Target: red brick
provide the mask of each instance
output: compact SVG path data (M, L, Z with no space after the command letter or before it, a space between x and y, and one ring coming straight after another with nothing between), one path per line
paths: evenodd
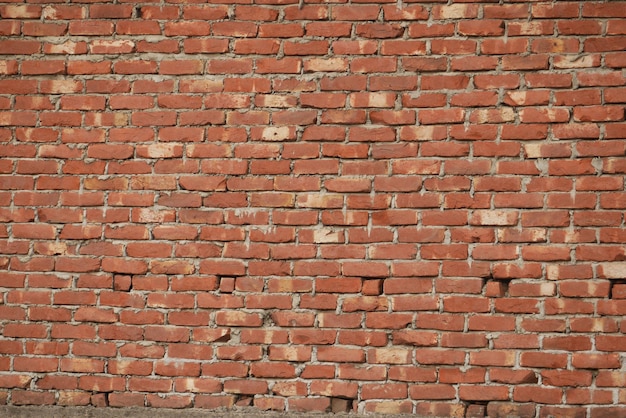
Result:
M250 395L267 393L268 390L267 383L263 381L251 380L229 380L224 383L224 392L228 393L245 394Z
M407 385L402 383L389 383L381 385L375 384L369 384L363 385L361 395L362 399L405 399L407 396Z
M480 387L474 386L461 386L459 389L459 395L461 399L482 401L505 400L509 399L509 391L507 386L484 386Z
M558 403L562 396L562 389L539 387L519 386L514 389L513 400L520 402L531 402L553 404Z
M12 393L12 403L15 405L53 405L55 401L55 394L52 392L33 392L25 390L13 390Z
M135 10L130 4L11 4L0 7L1 73L0 160L0 280L6 291L1 351L0 368L7 375L0 403L111 406L228 408L247 406L264 410L350 412L401 413L447 416L517 415L616 416L624 397L619 369L626 293L622 225L626 200L623 190L624 120L624 11L606 3L569 1L478 5L474 2L396 5L386 0L383 4L235 4L143 5ZM30 387L22 372L49 374ZM54 78L65 74L89 76L87 81ZM67 34L91 39L53 40Z

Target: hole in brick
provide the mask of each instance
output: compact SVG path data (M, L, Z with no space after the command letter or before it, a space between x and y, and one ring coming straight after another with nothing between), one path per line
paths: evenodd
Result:
M361 291L363 295L372 296L377 296L383 294L383 289L384 279L380 278L363 278L362 289Z
M214 340L213 342L229 342L231 338L231 335L229 331L228 333L226 333L220 337Z
M330 397L330 406L331 412L336 413L345 413L349 412L353 409L352 406L354 400L350 398Z
M501 282L503 292L505 293L505 296L508 296L509 292L509 286L510 282L508 281L504 281L506 282Z
M488 297L501 297L508 296L509 288L509 283L511 279L508 278L504 279L490 277L483 281L483 293Z
M100 407L108 407L109 405L109 393L103 392L101 393L95 393L91 395L91 403L93 406Z
M486 402L482 403L483 402L475 402L469 403L466 407L465 418L482 418L487 416L486 409Z
M626 299L626 279L619 279L617 280L611 280L610 283L609 295L609 299Z
M490 417L500 416L531 417L537 416L535 411L536 405L533 403L521 403L494 401L490 401L487 405L486 415Z
M275 325L275 323L271 312L265 312L263 315L263 326L266 327L274 327Z
M132 290L132 280L131 276L123 275L115 275L113 281L113 289L117 291L123 291L128 292Z
M241 396L237 396L235 403L236 406L251 406L253 401L253 398L248 396L243 396L239 395Z
M235 278L233 277L226 277L218 276L219 289L221 293L231 293L234 291L235 287Z
M388 277L367 276L369 277L361 277L361 288L360 290L361 294L366 295L373 296L382 295L383 293L385 279L389 278Z

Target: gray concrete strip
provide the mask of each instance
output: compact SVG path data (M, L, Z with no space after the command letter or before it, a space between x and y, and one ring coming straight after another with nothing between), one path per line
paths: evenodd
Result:
M320 418L325 417L340 418L355 417L360 415L355 413L309 413L287 412L268 412L241 408L237 410L217 410L183 409L132 408L122 408L70 407L48 406L0 406L0 417L21 418L148 418L176 418L180 417L191 418L210 418L214 417L235 418L262 418L285 417ZM389 418L419 418L415 415L392 415L366 414L368 418L384 417Z

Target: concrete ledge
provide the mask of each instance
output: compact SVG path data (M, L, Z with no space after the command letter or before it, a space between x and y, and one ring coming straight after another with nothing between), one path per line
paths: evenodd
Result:
M415 415L389 415L373 414L361 415L353 413L309 413L287 412L269 412L245 409L233 410L172 409L152 408L122 408L70 407L48 406L0 406L0 417L23 418L147 418L174 418L181 417L190 418L213 417L238 418L289 417L308 417L312 418L329 417L342 418L364 416L375 418L377 417L420 418Z

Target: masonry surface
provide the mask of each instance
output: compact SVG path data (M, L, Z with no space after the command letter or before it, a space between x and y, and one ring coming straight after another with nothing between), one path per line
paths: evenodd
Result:
M501 416L617 417L626 415L626 196L624 178L626 171L626 2L620 1L351 1L247 0L120 2L38 0L0 4L0 405L229 409L257 411L385 413L464 417Z

